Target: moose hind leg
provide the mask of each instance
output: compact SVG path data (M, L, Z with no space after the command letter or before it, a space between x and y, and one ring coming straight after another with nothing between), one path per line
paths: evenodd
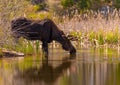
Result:
M43 41L42 45L43 55L46 57L44 58L48 58L48 43L44 42Z

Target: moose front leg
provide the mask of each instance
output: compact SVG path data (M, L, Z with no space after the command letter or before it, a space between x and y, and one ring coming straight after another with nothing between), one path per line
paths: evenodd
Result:
M43 55L44 53L45 58L48 58L48 43L47 42L43 42L42 45Z

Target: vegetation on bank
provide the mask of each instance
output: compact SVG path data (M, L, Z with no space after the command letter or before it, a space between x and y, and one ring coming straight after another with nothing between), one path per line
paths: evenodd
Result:
M22 0L16 0L16 2L5 1L3 0L3 2L0 2L0 7L1 5L0 12L0 21L1 19L0 26L0 47L2 48L6 48L22 52L26 54L35 54L41 51L40 50L39 48L41 47L40 43L42 42L38 41L28 41L22 38L18 41L21 41L17 44L14 42L11 36L10 25L12 19L22 16L33 19L38 19L49 18L53 20L57 25L59 28L63 30L66 34L66 35L69 34L78 39L75 41L73 43L77 48L79 44L80 47L95 47L106 46L115 47L119 48L120 40L120 23L119 25L120 19L120 11L116 9L114 9L112 13L108 13L107 16L103 13L100 11L86 10L86 11L82 13L78 10L75 9L71 11L71 17L69 14L59 15L55 12L51 11L45 11L39 12L39 6L30 4L30 2ZM62 0L62 4L64 5L68 2L64 2L67 0ZM59 45L56 46L56 43L52 43L55 44L50 46L56 47ZM0 50L0 54L2 53ZM3 3L4 1L4 5ZM70 3L72 3L71 1Z
M113 15L109 15L108 21L103 15L99 13L94 16L95 15L90 13L93 13L89 11L89 12L83 15L81 14L76 13L73 17L74 18L69 19L69 16L66 15L66 16L61 17L61 21L58 17L60 16L51 15L54 16L50 19L53 19L59 28L63 30L66 34L66 35L68 34L73 36L73 38L76 38L76 41L72 41L73 44L77 47L86 47L84 48L98 47L117 48L119 51L120 37L120 23L119 25L120 19L118 15L118 11L115 11L115 16L111 17ZM26 53L27 54L34 54L40 51L39 46L40 48L40 43L38 40L37 42L31 41L33 42L25 40L22 38L21 40L20 38L20 43L13 49L15 50ZM54 44L56 44L55 42Z

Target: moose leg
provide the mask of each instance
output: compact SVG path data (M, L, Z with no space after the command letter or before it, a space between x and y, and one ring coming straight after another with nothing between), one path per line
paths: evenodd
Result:
M48 43L44 42L42 44L43 55L44 53L46 59L48 56Z

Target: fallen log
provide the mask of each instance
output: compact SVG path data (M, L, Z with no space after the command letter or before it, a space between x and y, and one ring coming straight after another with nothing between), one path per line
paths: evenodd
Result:
M15 57L20 56L24 56L24 53L14 51L10 51L5 49L3 50L2 51L2 56L9 57L14 57L17 56Z

